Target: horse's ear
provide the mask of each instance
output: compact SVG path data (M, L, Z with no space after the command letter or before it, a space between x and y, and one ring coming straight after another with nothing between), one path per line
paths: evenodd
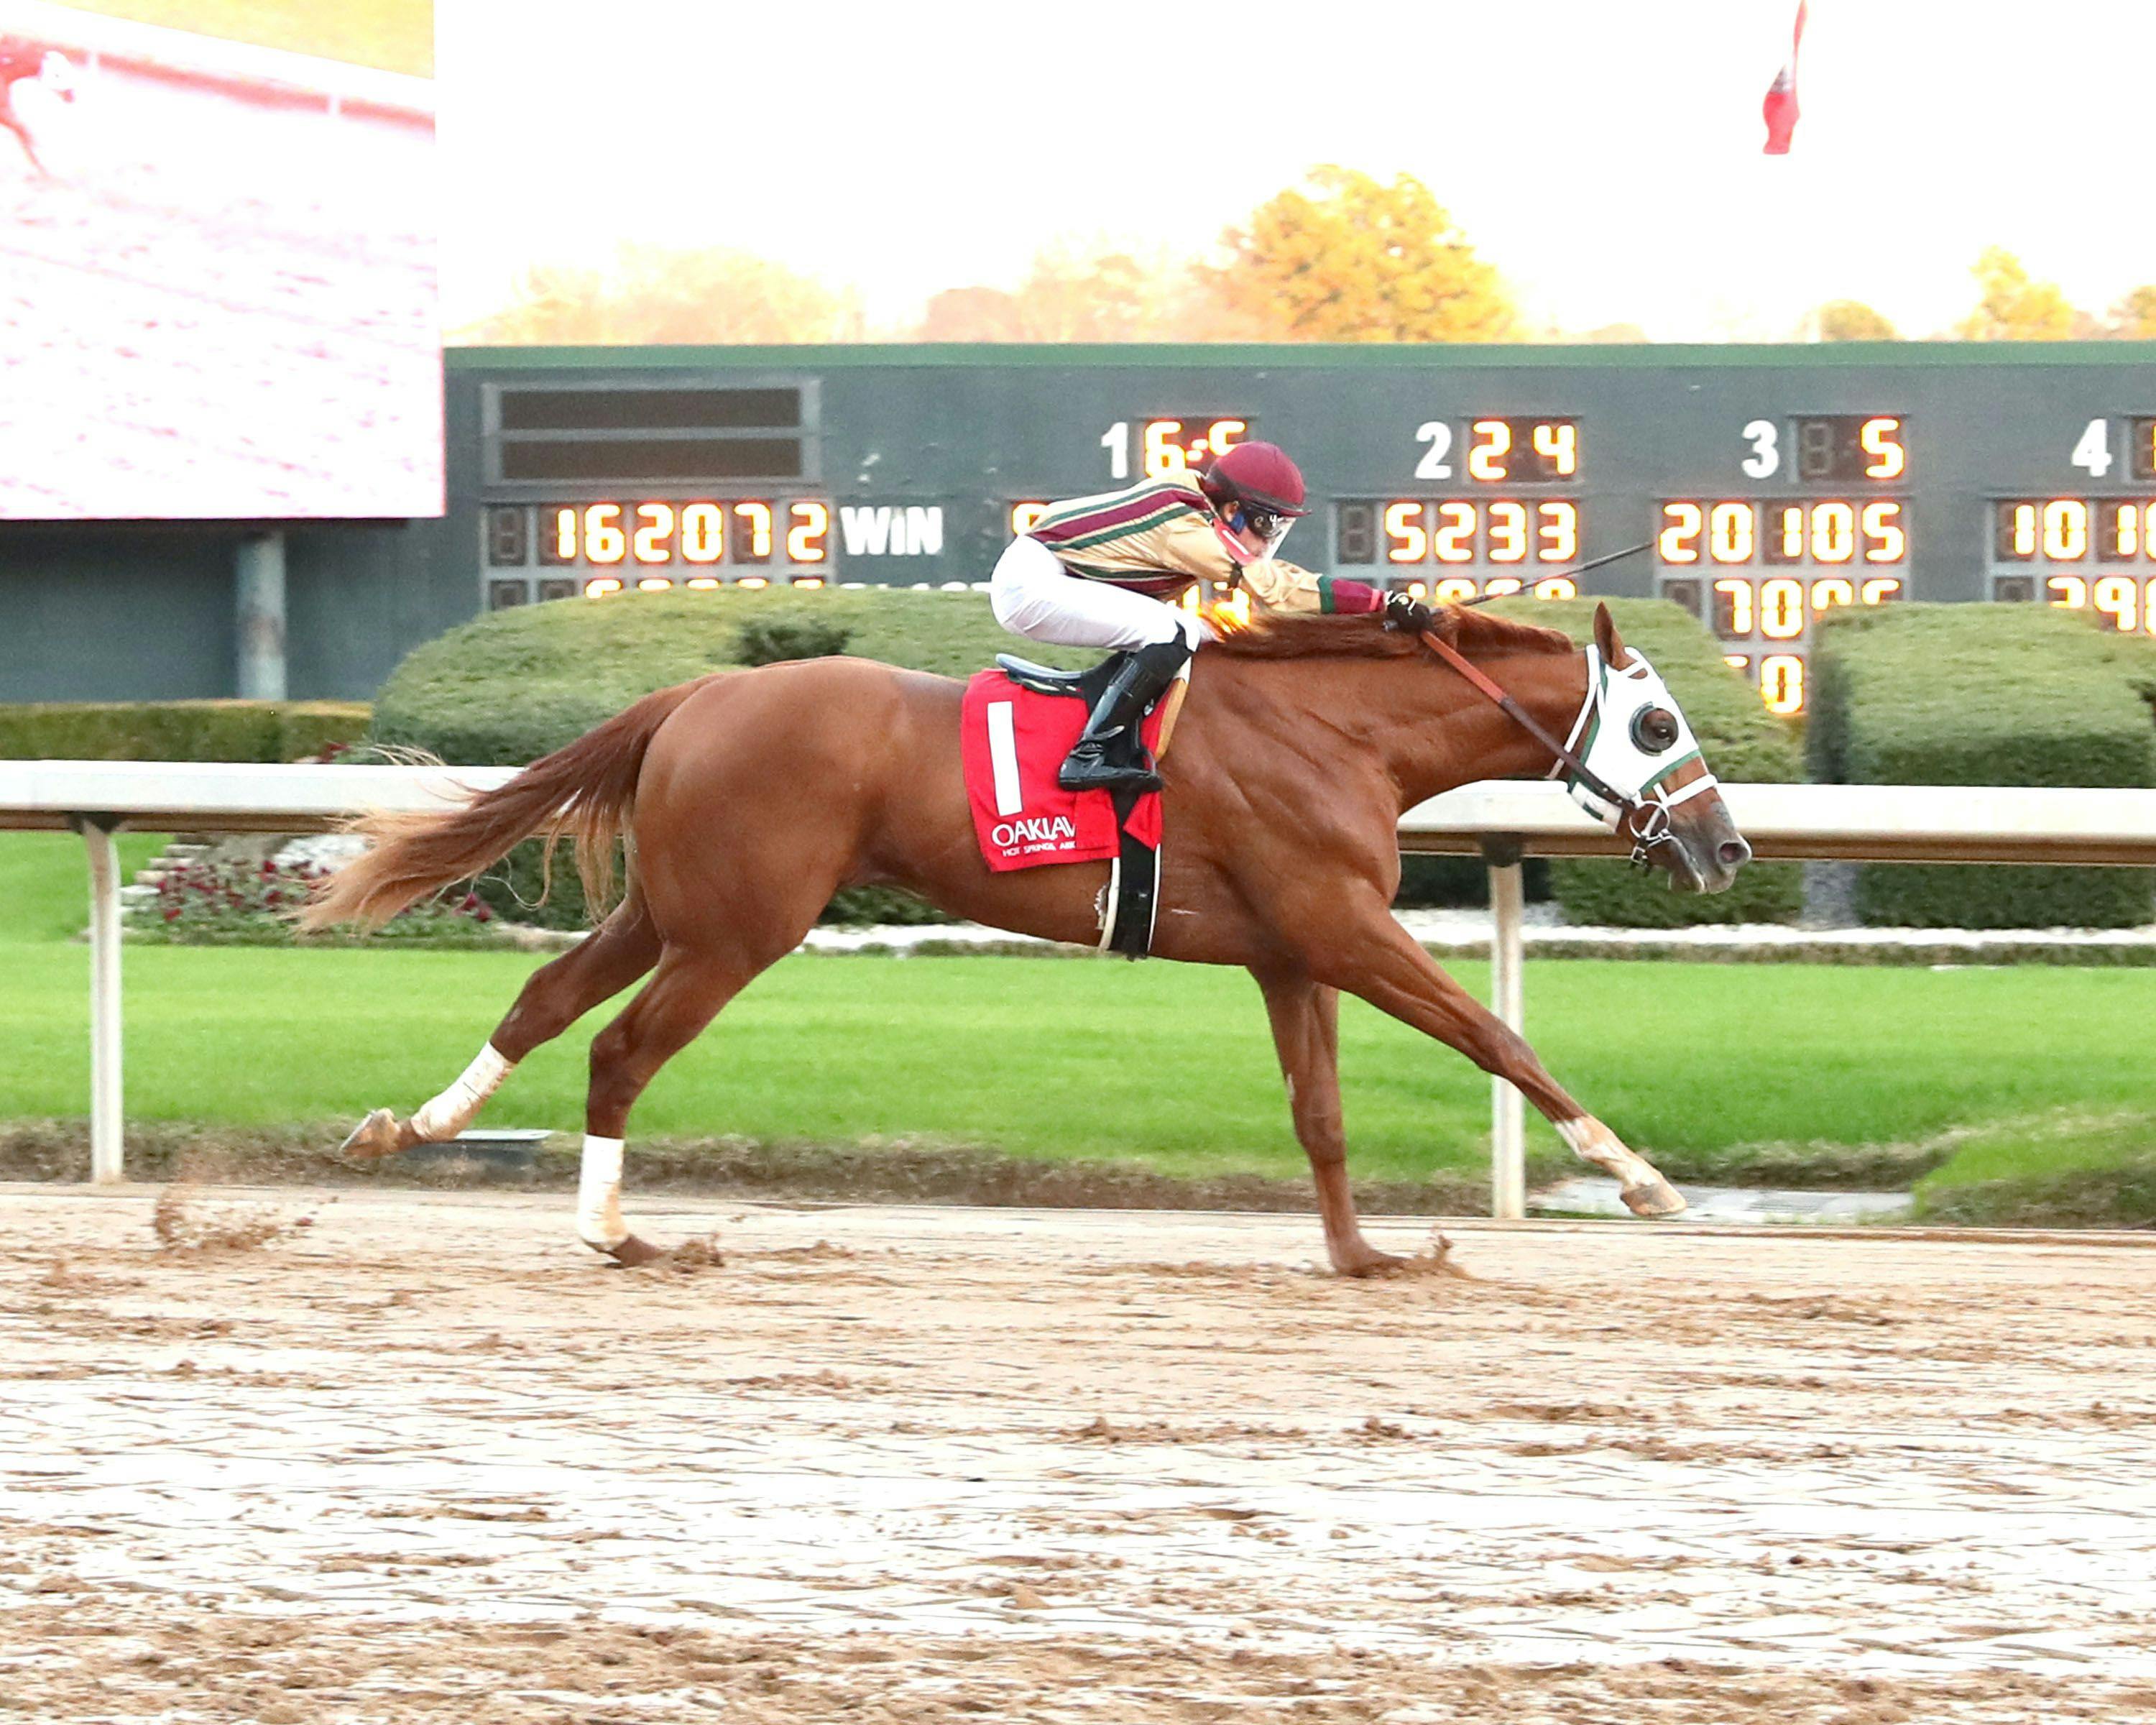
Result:
M1594 640L1604 662L1614 667L1621 666L1626 650L1605 603L1598 602L1594 615Z

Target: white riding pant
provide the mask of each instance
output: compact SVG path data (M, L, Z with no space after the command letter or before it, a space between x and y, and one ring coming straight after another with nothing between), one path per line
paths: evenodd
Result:
M1026 639L1057 645L1113 649L1137 649L1181 638L1194 650L1209 633L1198 619L1165 603L1134 592L1070 574L1050 550L1037 540L1023 536L1014 539L1000 557L993 574L990 594L992 610L1000 625Z

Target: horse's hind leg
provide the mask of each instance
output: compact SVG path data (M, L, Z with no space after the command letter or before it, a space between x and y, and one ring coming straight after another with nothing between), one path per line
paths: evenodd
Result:
M640 893L632 886L630 895L597 930L562 956L542 967L529 978L515 1004L463 1075L402 1122L387 1108L374 1110L355 1129L342 1146L346 1153L371 1158L398 1153L418 1143L449 1141L470 1126L487 1099L531 1050L558 1035L589 1009L618 993L649 970L659 959L660 942Z
M627 1120L636 1099L666 1061L693 1040L764 965L732 954L715 954L670 945L650 982L624 1011L593 1040L578 1213L578 1235L588 1245L627 1266L644 1263L663 1254L630 1232L621 1213L619 1198Z

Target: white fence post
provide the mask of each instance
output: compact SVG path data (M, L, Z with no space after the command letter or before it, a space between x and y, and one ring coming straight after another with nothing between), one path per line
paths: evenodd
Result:
M113 834L119 822L113 816L80 815L70 821L85 839L89 857L90 881L91 1180L98 1185L117 1183L124 1178L121 982L118 864Z
M1516 837L1485 838L1481 845L1488 869L1493 925L1491 948L1492 1009L1502 1022L1517 1032L1523 1030L1523 921L1522 843ZM1523 1100L1519 1091L1505 1079L1492 1076L1491 1214L1498 1219L1521 1219L1525 1214Z

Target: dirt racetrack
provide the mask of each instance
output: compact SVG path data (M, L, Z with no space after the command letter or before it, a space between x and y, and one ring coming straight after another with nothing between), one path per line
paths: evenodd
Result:
M1588 1224L1455 1228L1450 1272L1351 1285L1314 1271L1315 1224L1305 1218L644 1204L637 1216L661 1238L710 1237L719 1250L639 1271L611 1271L572 1241L562 1197L210 1191L153 1218L153 1194L13 1186L0 1204L0 1718L285 1722L1336 1721L1847 1722L2148 1718L2156 1710L2156 1255L2133 1240L1847 1239ZM1373 1228L1396 1250L1426 1244L1426 1225Z

